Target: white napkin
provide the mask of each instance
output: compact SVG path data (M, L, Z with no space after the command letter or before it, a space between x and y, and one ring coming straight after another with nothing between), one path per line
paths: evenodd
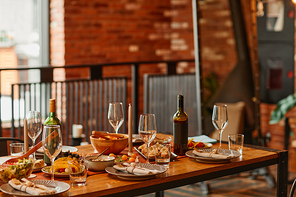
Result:
M55 191L57 190L51 189L43 185L37 184L34 183L27 180L27 179L24 178L20 180L14 179L13 179L8 182L11 187L18 190L23 191L30 194L35 195L53 194L57 192Z
M216 159L229 159L234 157L235 156L227 155L220 154L208 152L199 152L195 150L193 150L193 154L197 155L198 156L211 158Z

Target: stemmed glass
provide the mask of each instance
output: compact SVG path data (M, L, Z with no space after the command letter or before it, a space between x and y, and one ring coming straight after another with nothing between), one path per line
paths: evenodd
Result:
M119 129L120 128L124 121L123 108L123 106L121 102L111 102L113 103L109 103L108 118L109 122L114 129L117 134Z
M52 174L51 176L51 180L54 180L54 161L55 159L61 151L62 149L62 135L60 127L60 125L45 125L43 130L42 139L42 143L44 151L51 161L51 170Z
M219 149L221 149L221 145L222 133L224 129L228 123L227 106L228 105L222 104L218 104L214 105L212 116L212 122L214 126L218 131L219 129L219 140L220 142Z
M142 139L145 143L147 147L147 158L146 163L149 163L149 148L150 144L154 139L156 135L156 124L155 115L153 114L143 114L141 115L140 116L138 130L138 132Z
M33 143L33 146L35 146L35 142L37 138L40 134L42 130L42 126L40 112L38 111L30 111L26 113L27 124L27 128L28 134L31 139ZM35 158L35 151L33 154L34 160Z

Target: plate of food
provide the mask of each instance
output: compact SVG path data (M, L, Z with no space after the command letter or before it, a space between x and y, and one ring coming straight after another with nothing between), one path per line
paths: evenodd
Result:
M226 149L215 149L209 148L207 149L196 149L187 151L186 154L189 157L194 159L199 162L204 163L226 163L231 162L231 160L236 158L240 156L241 154L237 151Z
M122 179L135 180L144 180L148 179L155 178L155 176L163 173L167 171L167 168L163 166L155 164L139 163L130 163L124 162L126 163L119 163L115 165L112 167L107 167L106 166L105 171Z
M142 145L137 148L138 147L134 147L134 148L140 155L146 159L147 159L147 145L145 144ZM155 147L151 146L149 148L149 160L154 160L155 158L155 153L154 148ZM169 158L173 160L178 156L175 153L171 152L171 158Z
M191 149L198 148L196 149L211 148L212 146L212 144L207 142L197 141L199 142L194 141L194 138L190 138L188 141L188 147L189 151Z
M54 162L54 176L57 177L66 178L64 177L69 177L69 170L68 161L71 160L76 160L78 159L75 157L62 157L58 159ZM41 169L45 174L49 175L53 174L51 172L51 166L46 166ZM79 170L77 166L73 165L71 166L77 170L77 171ZM77 160L77 165L78 165L78 161Z
M47 166L47 164L43 162L45 161L42 159L38 159L40 160L35 160L34 165L33 172L37 172L41 171L41 169Z
M1 186L1 191L7 194L9 194L15 196L47 196L54 195L66 192L70 189L70 185L66 183L58 181L46 180L31 180L29 181L25 179L19 180L13 179L8 183ZM37 186L38 190L37 190L33 187L29 186L34 184L38 185Z

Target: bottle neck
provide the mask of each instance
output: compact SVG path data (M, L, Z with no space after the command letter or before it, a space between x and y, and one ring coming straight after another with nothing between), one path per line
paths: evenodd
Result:
M49 112L49 117L56 117L56 112Z
M179 96L178 99L178 101L177 105L178 111L184 111L183 99L184 98Z

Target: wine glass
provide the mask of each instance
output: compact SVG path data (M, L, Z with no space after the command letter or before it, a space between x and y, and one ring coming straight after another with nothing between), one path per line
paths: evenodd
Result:
M221 149L221 145L222 133L224 129L228 123L227 106L226 104L217 104L215 105L214 106L212 116L212 122L214 126L218 131L219 129L219 140L220 142L219 149Z
M141 115L140 116L139 123L138 132L142 139L145 143L147 147L147 158L146 163L149 163L149 148L150 144L154 139L156 135L156 124L155 115L153 114L143 114Z
M60 125L45 125L43 131L42 137L42 141L43 149L45 153L49 158L51 161L51 170L52 174L51 176L51 180L54 180L54 161L55 159L61 151L62 149L62 135Z
M124 121L123 108L123 106L121 102L111 102L113 103L109 103L108 118L109 122L114 129L117 134L119 129L120 128Z
M40 112L38 111L30 111L26 113L27 124L27 128L28 134L31 139L33 143L33 146L35 146L35 142L37 138L40 134L42 130L42 126ZM35 159L35 153L34 151L33 155L34 161Z

